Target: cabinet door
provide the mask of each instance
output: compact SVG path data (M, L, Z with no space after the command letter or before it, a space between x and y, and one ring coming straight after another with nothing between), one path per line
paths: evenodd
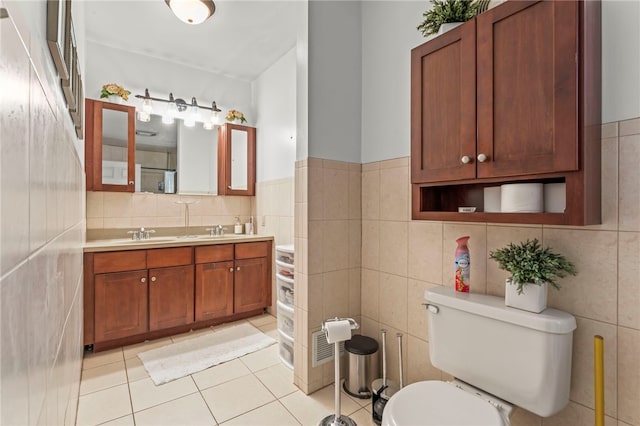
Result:
M136 335L147 331L147 270L126 272L98 274L95 275L95 341L99 342Z
M578 78L578 3L573 1L518 1L506 3L477 16L477 120L478 132L477 155L484 154L488 160L477 163L477 174L479 178L497 177L577 170L578 166Z
M256 165L256 128L246 126L226 123L218 128L218 195L255 195Z
M418 183L470 179L475 178L476 118L475 51L475 19L413 49L411 53L411 139L412 183Z
M228 316L233 314L233 308L234 288L233 284L234 276L234 265L233 261L225 261L227 262L205 263L196 265L195 279L195 320L199 321Z
M149 330L152 331L192 323L194 320L194 265L185 266L153 269L149 269Z
M85 161L87 190L104 191L134 192L136 186L135 169L135 107L88 99L85 106L87 119L86 128Z
M259 258L235 260L234 300L234 313L239 313L259 309L269 306L271 302L270 298L271 278L269 274L269 265L266 257Z

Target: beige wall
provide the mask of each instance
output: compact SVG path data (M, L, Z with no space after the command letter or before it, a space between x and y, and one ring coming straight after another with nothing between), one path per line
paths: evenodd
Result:
M0 389L0 425L53 425L74 424L78 397L82 355L82 246L84 239L84 172L75 145L77 141L71 120L59 88L59 79L52 83L47 77L51 60L44 40L31 38L23 21L13 23L15 4L8 5L10 18L0 18L0 192L1 218L0 243ZM25 48L17 33L16 26L29 47Z
M294 178L290 177L261 182L256 183L256 196L252 208L252 212L255 222L256 231L261 234L273 235L275 240L275 245L289 244L293 244L294 222Z
M321 329L322 320L338 316L351 316L359 320L360 311L361 209L361 164L309 158L296 162L295 177L295 218L294 243L296 252L295 261L296 278L294 300L295 308L294 383L307 394L333 382L333 362L313 368L311 360L311 333Z
M87 230L114 229L130 229L142 227L148 228L163 227L180 227L185 225L185 206L175 201L197 201L189 207L189 226L233 225L237 215L244 224L251 213L251 197L239 196L186 196L170 194L135 193L101 192L87 192Z

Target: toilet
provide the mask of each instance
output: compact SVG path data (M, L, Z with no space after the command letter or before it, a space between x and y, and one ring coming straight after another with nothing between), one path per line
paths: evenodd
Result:
M449 287L436 287L425 291L428 325L429 354L432 365L456 378L448 382L432 380L413 383L400 390L390 398L383 412L382 426L419 425L444 426L448 425L499 426L509 425L509 417L515 405L543 417L548 417L562 410L569 401L573 331L576 327L575 318L567 312L549 308L538 314L504 306L504 298L474 293L460 293Z

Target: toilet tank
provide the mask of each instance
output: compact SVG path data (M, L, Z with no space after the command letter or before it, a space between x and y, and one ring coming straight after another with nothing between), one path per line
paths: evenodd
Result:
M565 407L569 399L573 331L576 327L575 318L567 312L549 308L538 314L507 307L502 297L470 293L459 293L448 287L435 287L424 292L427 303L429 352L432 365L461 380L543 417L551 416Z

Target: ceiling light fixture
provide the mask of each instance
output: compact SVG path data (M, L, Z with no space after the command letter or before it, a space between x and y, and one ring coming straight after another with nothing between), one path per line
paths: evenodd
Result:
M183 118L185 125L191 127L195 125L195 121L200 120L200 110L202 109L211 111L211 117L203 125L204 128L210 130L216 125L220 125L218 114L222 110L218 108L215 101L212 102L211 107L199 105L193 96L190 105L183 98L175 98L171 92L168 99L157 98L150 96L148 89L145 89L145 95L135 95L135 97L143 100L142 107L137 113L138 121L149 122L151 114L153 111L152 101L162 102L168 104L167 108L162 118L163 123L172 125L174 118Z
M211 0L165 0L166 4L179 19L187 24L194 25L200 24L214 14L215 10L215 3Z

